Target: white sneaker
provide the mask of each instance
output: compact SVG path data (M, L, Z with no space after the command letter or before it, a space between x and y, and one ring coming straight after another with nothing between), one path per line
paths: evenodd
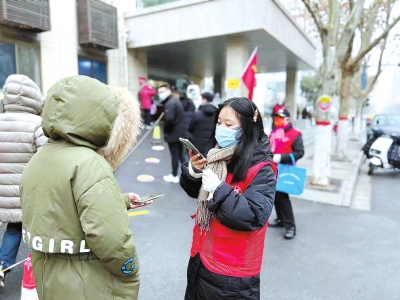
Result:
M179 183L180 179L179 176L173 176L172 174L168 174L170 175L163 176L164 181L171 183Z
M0 270L0 289L4 288L4 279L5 275L4 272L1 271L1 269ZM2 266L0 264L0 269Z

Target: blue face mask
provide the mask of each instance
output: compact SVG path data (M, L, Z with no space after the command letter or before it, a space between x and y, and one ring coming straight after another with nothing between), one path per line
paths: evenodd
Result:
M167 99L169 95L165 93L159 93L158 96L160 101L163 102Z
M233 129L228 128L220 126L217 126L216 129L215 137L220 147L223 148L229 147L235 145L239 142L240 138L239 138L241 130L241 128Z

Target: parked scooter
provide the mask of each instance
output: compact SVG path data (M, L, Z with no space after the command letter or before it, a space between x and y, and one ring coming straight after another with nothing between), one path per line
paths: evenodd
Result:
M400 138L397 134L392 134L389 136L381 134L371 145L367 156L369 159L370 164L369 165L368 175L372 175L374 171L378 168L389 169L393 169L400 168L399 150Z

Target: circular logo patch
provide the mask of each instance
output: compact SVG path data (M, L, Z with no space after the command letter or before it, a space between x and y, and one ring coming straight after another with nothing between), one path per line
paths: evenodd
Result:
M164 146L156 145L154 147L153 145L151 149L155 151L162 151L166 148Z
M145 161L147 163L153 164L157 164L161 162L160 161L158 158L146 158Z
M154 177L150 175L139 175L137 178L138 181L143 182L150 182L154 181Z
M318 108L322 111L326 111L330 109L332 102L331 98L328 96L324 95L319 98L317 102Z

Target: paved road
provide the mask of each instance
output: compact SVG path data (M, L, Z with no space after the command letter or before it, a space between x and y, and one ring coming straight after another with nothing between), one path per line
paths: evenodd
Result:
M400 192L400 173L385 173L377 172L373 179L373 200L371 213L298 200L293 202L298 230L298 236L292 241L284 240L280 229L268 229L261 281L262 299L307 300L337 300L400 299L400 287L398 283L400 276L400 262L399 258L400 240L400 203L398 199ZM185 276L191 239L192 221L189 216L194 212L196 201L186 196L177 184L169 184L162 181L162 176L169 172L169 158L167 150L160 152L150 150L150 141L146 141L121 167L116 173L123 192L134 191L142 195L155 192L165 192L165 197L155 201L148 209L150 214L132 217L132 228L140 257L141 267L141 283L140 300L174 300L183 299L186 281ZM6 290L0 293L0 300L18 300L22 269L17 269L9 276ZM155 176L155 183L139 183L135 178L141 174L149 174ZM157 166L144 163L146 157L156 157L162 160ZM26 257L27 250L23 247L19 258Z

